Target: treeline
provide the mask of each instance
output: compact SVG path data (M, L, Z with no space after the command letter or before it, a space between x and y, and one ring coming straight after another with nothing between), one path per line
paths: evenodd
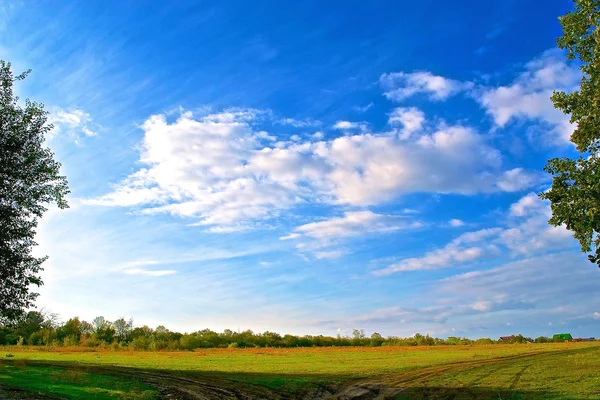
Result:
M146 351L175 350L192 350L202 348L303 347L356 346L423 346L507 343L485 338L474 340L466 338L450 337L444 339L418 334L405 338L392 336L383 338L378 332L366 337L364 330L354 329L352 336L298 336L287 334L283 336L274 332L255 333L250 330L238 332L227 329L220 333L207 329L191 333L173 332L161 325L154 329L147 326L135 327L132 320L121 318L114 321L107 320L103 317L97 317L91 323L75 317L63 323L59 323L56 315L37 312L30 312L15 324L0 326L0 345L29 345L33 346L111 348L115 350L124 349ZM518 335L512 339L511 343L544 342L552 342L552 338L540 337L534 340Z

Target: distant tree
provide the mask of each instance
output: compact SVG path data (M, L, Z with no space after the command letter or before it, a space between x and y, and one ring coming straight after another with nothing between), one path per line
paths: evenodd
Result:
M512 340L512 343L519 343L521 344L526 342L526 338L521 334L517 334Z
M374 332L371 336L370 338L371 346L380 346L384 343L385 339L382 336L382 335L377 332Z
M13 92L13 83L25 79L29 71L14 77L10 64L0 60L0 320L14 321L24 314L25 309L32 307L37 294L30 290L32 286L40 286L42 282L39 275L46 257L37 258L32 255L32 249L36 244L34 240L38 220L47 211L46 204L55 203L60 208L68 208L65 197L69 192L66 178L59 173L60 164L54 160L54 155L44 144L45 136L53 127L47 123L47 113L41 104L26 100L23 108L19 103Z
M44 318L44 322L42 323L42 327L46 329L56 330L60 325L61 323L59 314L55 313L47 312L42 309L41 312Z
M94 328L94 334L96 339L107 343L111 343L114 338L115 334L115 329L110 321L106 320L103 316L98 316L93 320L92 324Z
M81 337L82 331L81 323L78 317L70 319L65 323L57 329L57 335L59 340L63 340L67 339L67 343L70 345L74 345L79 342Z
M570 122L577 125L570 139L581 155L576 160L565 157L550 159L544 169L553 176L552 185L549 191L540 194L540 198L550 200L552 213L549 223L555 226L564 225L573 232L584 253L593 252L587 258L600 267L600 94L600 13L600 0L575 0L574 10L559 18L564 34L557 39L558 48L567 49L567 58L579 61L582 78L578 89L570 93L562 92L554 92L552 99L554 106L570 116Z
M371 335L371 339L378 340L383 339L383 337L378 332L375 332Z
M94 331L94 326L90 323L86 321L82 321L80 325L81 334L89 335L93 333Z
M155 334L158 335L168 334L169 332L169 331L165 326L161 325L159 325L155 330Z
M126 320L122 317L113 322L112 326L113 326L117 340L124 341L128 340L130 334L133 328L133 319Z
M30 311L17 323L15 331L17 335L23 337L24 341L27 343L29 343L30 336L37 332L41 329L44 322L44 317L42 313L37 311Z
M353 329L353 331L352 335L354 339L359 339L357 340L363 339L365 338L365 334L364 330L360 329Z

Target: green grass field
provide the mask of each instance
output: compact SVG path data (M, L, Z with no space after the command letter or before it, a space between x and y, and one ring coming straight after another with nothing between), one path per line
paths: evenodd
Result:
M157 392L151 386L128 379L99 374L89 373L85 370L52 366L38 366L18 363L0 364L0 384L14 388L18 388L31 393L33 398L38 394L55 396L60 398L79 399L112 399L116 398L127 399L156 399Z
M551 344L427 347L271 349L214 349L192 352L87 352L64 349L54 351L35 349L4 348L2 353L12 353L0 363L0 385L54 394L69 398L159 398L161 391L185 385L188 391L203 385L239 390L258 390L257 396L267 398L275 393L294 398L318 387L328 387L322 398L354 398L369 398L418 399L600 399L600 343L558 343Z

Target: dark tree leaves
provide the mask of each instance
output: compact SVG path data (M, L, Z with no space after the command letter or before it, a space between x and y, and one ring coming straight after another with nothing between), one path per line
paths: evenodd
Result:
M553 176L551 190L540 194L540 198L549 200L551 204L552 216L549 223L555 226L565 225L579 242L583 253L593 252L588 257L590 261L600 266L600 195L600 128L600 31L598 27L600 23L600 0L575 0L575 9L559 19L564 33L557 41L558 47L567 50L567 58L578 61L581 65L582 78L578 89L571 93L555 92L551 98L556 108L571 116L570 121L577 126L570 139L582 154L578 159L556 158L549 160L545 168Z
M16 77L12 74L10 64L0 60L0 321L14 321L23 315L25 310L32 306L37 294L31 291L31 286L40 286L42 282L39 275L45 258L37 258L32 255L36 227L38 220L46 212L48 203L54 203L61 208L68 208L65 197L69 192L66 178L59 174L60 164L54 160L54 155L44 144L44 136L53 127L47 123L47 114L42 105L28 100L21 107L13 91L13 83L25 78L29 71Z

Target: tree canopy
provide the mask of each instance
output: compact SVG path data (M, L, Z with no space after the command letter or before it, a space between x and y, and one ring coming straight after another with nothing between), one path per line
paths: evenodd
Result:
M13 75L10 64L0 60L0 320L13 321L23 316L26 309L32 306L37 294L31 291L31 286L40 286L42 282L39 274L46 257L37 258L31 253L36 244L34 240L38 221L47 210L47 204L54 203L60 208L68 208L65 197L69 192L66 178L59 173L60 165L54 158L54 154L44 144L46 134L52 129L52 125L47 123L47 113L42 104L26 100L22 107L19 103L19 98L13 94L13 86L15 82L25 79L29 71L17 76Z
M567 58L579 62L582 75L579 87L571 93L555 91L551 99L554 106L570 116L570 120L576 127L570 139L580 153L577 159L563 157L549 160L544 169L553 176L551 189L539 196L550 201L552 213L549 223L555 226L565 225L579 242L583 253L593 252L587 258L600 266L600 202L600 32L598 28L600 21L600 0L575 0L574 10L559 18L564 34L557 39L558 47L567 51Z

